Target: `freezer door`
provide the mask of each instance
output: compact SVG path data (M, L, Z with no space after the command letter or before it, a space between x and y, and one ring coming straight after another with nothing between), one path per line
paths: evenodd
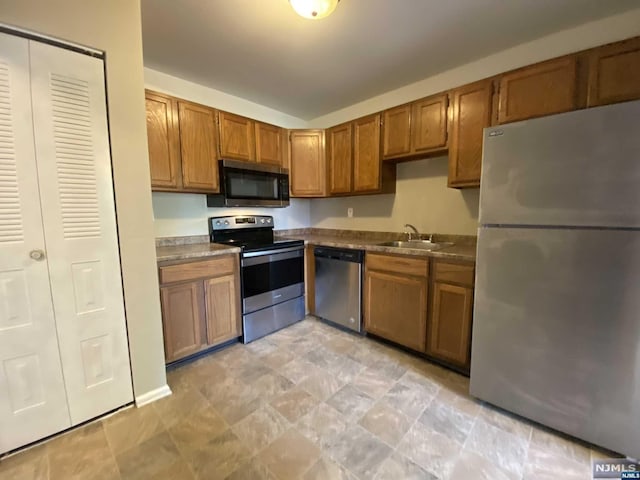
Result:
M640 232L624 231L481 228L479 235L471 371L471 393L478 398L584 440L636 458L640 458Z
M640 101L636 101L589 109L485 129L480 205L480 224L582 226L640 227Z

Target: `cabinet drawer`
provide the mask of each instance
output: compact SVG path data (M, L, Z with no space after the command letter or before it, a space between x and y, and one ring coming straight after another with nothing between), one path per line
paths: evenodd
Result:
M237 260L235 255L229 255L210 259L167 266L159 268L159 274L160 284L164 284L208 277L210 278L229 274L234 272Z
M406 275L426 277L428 272L428 258L423 258L400 256L386 255L371 253L367 253L366 258L366 268L370 269L394 272Z
M433 265L433 274L435 282L455 283L471 287L474 285L474 267L473 265L442 262L443 261L435 261Z

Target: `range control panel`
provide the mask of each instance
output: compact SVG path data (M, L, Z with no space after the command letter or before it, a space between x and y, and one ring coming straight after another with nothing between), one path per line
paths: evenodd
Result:
M273 216L225 216L221 217L209 217L209 224L210 230L226 230L246 228L273 228Z

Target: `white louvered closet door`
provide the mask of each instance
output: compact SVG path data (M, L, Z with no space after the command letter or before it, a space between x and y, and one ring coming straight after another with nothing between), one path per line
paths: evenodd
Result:
M0 33L0 454L67 428L71 425L70 421L59 353L46 258L32 259L29 253L36 255L45 249L33 139L29 67L29 42L24 39Z
M30 42L30 60L35 144L44 228L55 317L71 421L74 425L123 405L133 400L115 214L107 120L103 60L37 42Z

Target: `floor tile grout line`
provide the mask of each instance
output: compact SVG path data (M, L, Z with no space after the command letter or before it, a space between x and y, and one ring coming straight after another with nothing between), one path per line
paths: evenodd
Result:
M420 418L433 401L435 397L435 394L416 417L410 426L405 433L401 438L398 443L394 451L398 453L403 457L408 459L414 463L413 460L408 457L401 452L398 451L399 446L401 445L405 438L413 428L419 420ZM423 469L422 465L418 465ZM400 382L398 380L396 384Z

